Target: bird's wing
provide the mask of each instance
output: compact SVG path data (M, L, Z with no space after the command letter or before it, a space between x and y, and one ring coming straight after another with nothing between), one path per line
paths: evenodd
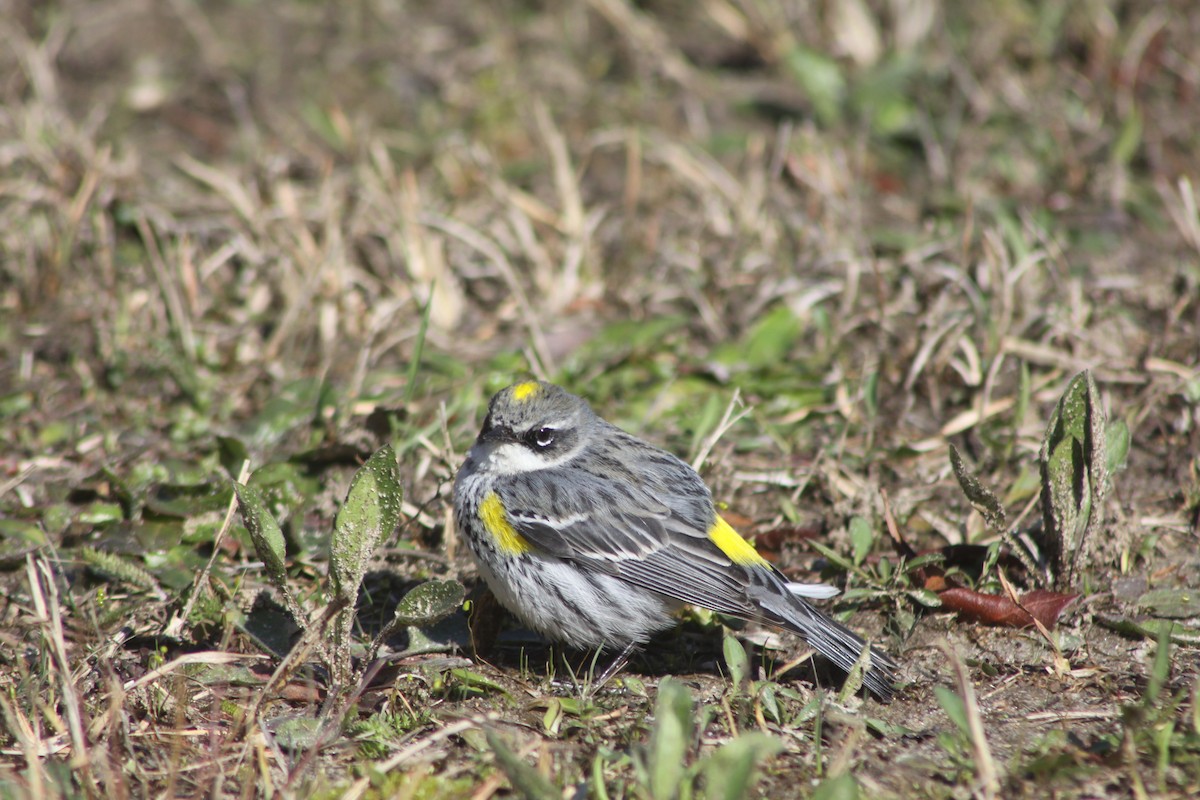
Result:
M575 562L583 567L610 574L640 588L650 590L682 602L741 617L762 618L762 614L748 598L747 589L755 581L749 569L734 562L712 539L707 530L689 523L663 505L651 500L627 504L625 508L610 511L584 510L611 507L602 503L590 503L586 501L574 504L575 512L555 517L520 510L519 505L505 504L513 529L541 553ZM777 574L765 561L755 571Z

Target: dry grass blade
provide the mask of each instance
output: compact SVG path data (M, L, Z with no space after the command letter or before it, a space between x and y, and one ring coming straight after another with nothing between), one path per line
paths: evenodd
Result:
M8 697L0 693L0 711L6 728L17 741L20 751L0 750L0 755L21 755L24 759L29 797L39 799L47 796L42 767L42 759L59 752L59 747L52 747L50 743L39 738L30 721L17 704L10 701Z
M226 200L246 225L257 231L261 216L256 212L260 205L251 195L247 189L231 176L220 170L203 163L188 155L182 155L175 160L176 166L187 175L209 187Z
M1000 796L1001 785L995 762L991 753L973 684L965 664L955 648L946 640L939 645L952 666L955 685L959 696L962 700L975 757L976 783L972 793L981 800L993 800Z
M191 319L180 292L179 283L172 274L164 259L155 232L143 214L136 221L137 229L149 256L156 280L163 295L172 327L176 331L186 359L192 359L196 353L196 342Z
M1156 187L1165 207L1177 229L1194 251L1200 254L1200 208L1192 182L1187 175L1179 177L1176 185L1177 195L1165 181L1158 182Z
M197 664L218 665L239 663L247 661L256 661L267 660L269 656L261 655L211 651L184 654L143 675L135 680L127 681L121 688L127 692L142 688L186 666Z
M537 356L536 369L542 378L554 372L554 365L537 310L531 303L514 269L502 250L495 242L480 232L457 220L434 214L422 214L419 219L424 224L449 234L474 249L489 260L505 282L517 302L522 322L529 332L534 352Z
M183 628L190 616L200 593L207 591L207 585L214 563L223 551L220 546L232 523L238 506L236 492L231 497L221 526L214 537L211 555L202 571L198 573L192 585L187 601L182 609L170 619L164 628L163 635L173 638L179 638ZM240 469L237 479L237 483L245 483L249 475L249 461L244 461Z
M647 56L655 60L665 75L687 89L693 88L695 83L694 75L685 58L665 34L653 21L651 17L638 11L625 0L589 0L589 4L594 8L617 30L631 42L635 43Z
M752 409L748 407L743 408L735 414L735 410L741 405L740 390L735 389L721 419L715 428L701 443L691 463L692 468L697 471L701 469L708 456L719 441L735 424L750 413Z
M1001 570L997 575L1006 595L1013 604L1018 606L1027 614L1039 633L1051 648L1054 655L1054 661L1055 671L1060 675L1064 675L1070 672L1070 665L1064 657L1060 646L1056 638L1052 636L1045 624L1040 620L1038 616L1027 609L1015 589Z
M333 619L348 606L344 598L331 600L315 622L311 622L293 648L281 662L244 712L237 730L236 739L246 737L256 727L260 725L259 715L262 706L305 662L311 652L316 648L325 648L324 638Z
M72 748L71 759L72 766L82 771L86 784L93 782L90 769L91 761L79 695L72 676L71 661L64 635L58 588L53 569L45 559L31 555L26 556L26 575L38 622L41 627L43 638L50 652L62 694Z

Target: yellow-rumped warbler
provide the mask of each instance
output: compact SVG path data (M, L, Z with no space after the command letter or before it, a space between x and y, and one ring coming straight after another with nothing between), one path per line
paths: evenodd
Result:
M510 386L493 396L483 428L455 478L456 520L488 585L503 604L537 632L577 647L617 646L629 650L674 623L673 612L686 603L739 618L771 624L798 633L814 649L846 672L858 661L865 641L812 606L802 597L829 596L828 588L790 583L717 513L709 490L690 465L599 418L584 400L551 383L528 381ZM873 648L864 684L881 699L892 696L896 663L885 653Z

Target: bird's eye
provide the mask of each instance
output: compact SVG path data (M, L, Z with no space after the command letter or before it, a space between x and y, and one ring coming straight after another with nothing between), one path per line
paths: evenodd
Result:
M548 427L543 427L530 432L528 439L531 443L539 448L546 448L553 444L556 430Z

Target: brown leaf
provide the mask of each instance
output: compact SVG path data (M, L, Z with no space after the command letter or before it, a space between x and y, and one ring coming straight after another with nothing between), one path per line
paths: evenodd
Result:
M1063 593L1040 589L1036 589L1021 596L1020 600L1021 606L1046 627L1052 627L1067 608L1081 596L1079 593Z
M987 594L962 587L953 587L939 593L944 608L956 611L963 617L988 624L1019 628L1034 626L1034 618L1048 628L1053 626L1066 608L1080 596L1076 593L1066 594L1043 590L1034 590L1021 596L1018 604L1003 596Z

